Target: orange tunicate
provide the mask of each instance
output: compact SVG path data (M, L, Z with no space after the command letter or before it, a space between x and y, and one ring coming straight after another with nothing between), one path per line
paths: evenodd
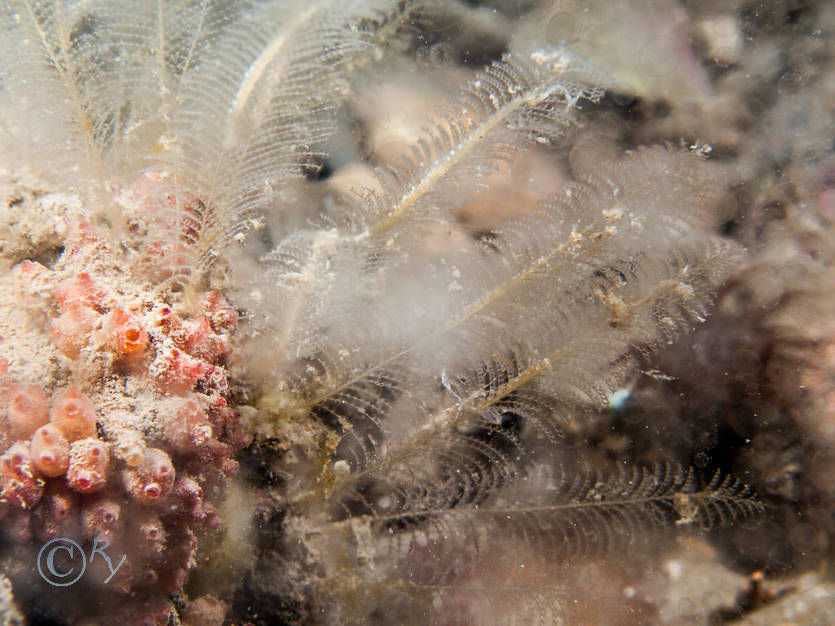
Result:
M149 338L148 334L137 321L130 317L122 309L116 308L109 314L104 326L109 346L121 357L134 358L142 355L147 347Z
M61 311L65 312L75 305L79 305L93 309L101 310L101 302L105 294L96 284L88 273L84 272L78 274L72 278L64 281L55 287L53 293Z
M39 428L32 436L30 444L30 456L33 463L41 473L48 477L56 477L66 473L69 463L70 445L59 429L54 424L48 424Z
M213 433L206 411L201 405L196 394L189 394L193 397L175 396L166 402L161 422L161 428L167 443L176 451L180 453L185 453L193 451L211 439Z
M123 473L123 481L125 489L138 501L144 504L153 504L165 496L172 488L175 477L175 471L169 455L162 450L153 448L146 448L144 461L140 466L126 469Z
M41 264L28 260L24 260L12 268L11 274L15 282L15 292L19 302L30 314L42 308L42 305L46 303L46 299L42 297L46 287L54 282L53 272Z
M51 321L50 328L54 336L59 349L63 354L72 359L77 358L81 349L88 344L90 334L98 316L96 312L91 309L76 303L69 304L62 314Z
M126 522L126 516L120 503L108 497L101 498L89 497L82 500L82 509L81 522L83 530L88 538L101 537L112 541L120 535Z
M71 489L83 493L90 493L101 490L106 484L109 465L109 456L106 443L94 438L87 438L75 442L71 445L69 467L67 474L67 483Z
M31 385L24 387L17 385L12 385L4 395L2 404L5 411L5 416L8 426L9 436L12 441L28 439L36 430L47 423L49 416L48 402L45 392L37 385Z
M96 418L92 402L75 387L71 387L53 406L50 411L50 420L64 435L70 443L84 438L91 437L95 434Z
M12 445L0 458L0 503L7 503L25 510L34 506L41 498L44 486L44 482L33 469L28 446L23 442L19 441ZM8 524L4 528L9 529Z

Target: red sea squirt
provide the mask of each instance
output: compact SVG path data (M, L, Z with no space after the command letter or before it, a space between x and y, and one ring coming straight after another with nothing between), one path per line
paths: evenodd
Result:
M145 352L148 345L149 335L136 320L129 316L124 310L117 308L110 312L105 321L103 327L106 334L109 347L121 358L128 359L140 358Z
M123 471L123 480L125 488L135 499L144 504L151 504L157 502L170 491L174 483L175 471L170 458L163 450L148 447L145 451L145 458L140 466L133 468L128 468Z
M17 385L13 385L3 394L3 405L5 405L5 414L11 440L18 440L27 439L41 426L47 423L49 418L49 407L46 395L39 385L31 385L24 387Z
M94 438L88 438L73 442L71 446L69 468L67 472L67 483L72 489L81 493L92 493L100 490L105 486L109 467L109 456L106 443Z
M96 417L92 402L75 387L71 387L65 393L53 406L50 412L50 421L63 432L68 441L73 442L80 439L91 437L95 434Z
M33 463L41 473L48 477L55 477L63 475L68 470L70 454L70 445L59 428L52 424L46 424L38 429L32 436L30 443L30 455Z
M22 442L16 442L0 458L0 501L25 509L31 508L40 500L43 493L44 482L38 475L31 461L28 446Z

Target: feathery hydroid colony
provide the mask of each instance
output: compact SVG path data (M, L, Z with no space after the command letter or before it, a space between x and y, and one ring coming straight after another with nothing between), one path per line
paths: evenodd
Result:
M462 229L455 212L485 189L489 173L528 146L569 146L580 105L600 99L603 74L565 47L545 45L508 53L475 76L454 102L440 112L402 162L375 170L375 187L334 199L312 227L266 233L276 244L258 263L226 249L267 216L290 208L291 180L320 155L340 104L352 95L347 75L370 65L418 2L182 2L143 4L8 1L2 4L3 64L0 80L6 153L35 172L55 194L19 182L6 194L24 212L5 248L1 354L6 358L1 502L9 540L32 545L48 537L107 538L129 561L109 588L86 582L85 594L106 592L128 621L165 623L173 609L165 594L182 590L206 534L221 526L215 507L237 465L230 455L250 440L231 404L245 400L230 373L251 390L251 427L266 438L255 451L277 455L274 512L280 539L260 555L299 621L362 623L389 609L404 623L429 610L437 623L509 623L510 615L481 616L479 604L512 587L540 617L568 611L555 586L569 560L599 553L670 521L708 526L756 511L743 486L728 478L701 487L691 472L670 467L599 478L561 441L585 413L601 409L632 373L637 356L704 319L709 300L740 251L711 232L719 219L717 174L694 155L660 147L594 160L580 153L564 193L486 233ZM247 313L244 346L235 335L238 315L225 298ZM31 226L37 214L50 216L51 229ZM75 618L78 607L58 600L59 610Z

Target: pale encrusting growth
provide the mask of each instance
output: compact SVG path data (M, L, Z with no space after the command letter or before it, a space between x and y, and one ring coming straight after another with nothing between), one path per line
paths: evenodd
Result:
M480 202L493 174L530 150L570 152L587 108L599 104L609 79L590 62L566 47L546 43L508 52L475 74L435 117L403 160L369 169L373 184L310 206L318 193L294 182L317 168L358 86L394 53L387 45L414 22L420 2L81 2L3 0L0 15L0 125L8 207L19 204L24 219L8 222L0 279L1 391L0 509L8 542L34 549L47 537L72 536L85 545L106 536L129 563L109 587L87 580L82 594L105 594L100 622L117 606L120 623L165 623L174 612L222 622L228 606L211 596L186 604L211 588L199 565L222 556L233 572L251 568L247 584L224 590L233 621L365 624L386 614L391 623L499 624L572 619L565 570L575 560L612 552L675 525L710 528L751 516L761 508L741 482L719 476L702 480L685 467L629 468L613 476L591 469L564 442L585 416L604 410L648 354L706 319L712 298L743 251L715 233L723 218L723 180L712 164L684 149L651 146L623 154L588 147L571 154L560 192L488 229L467 228L459 218L462 205ZM264 471L227 529L217 511L237 466L236 453ZM258 228L277 214L299 210L313 216L302 229ZM245 547L249 518L257 511L272 540ZM61 618L80 619L84 610L71 600L56 600L45 609ZM250 237L271 250L259 258L238 249ZM51 213L53 230L32 226L35 216ZM264 597L241 601L260 587Z

